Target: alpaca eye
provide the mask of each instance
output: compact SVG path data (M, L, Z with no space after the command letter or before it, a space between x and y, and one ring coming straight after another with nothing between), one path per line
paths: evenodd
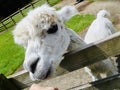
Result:
M57 32L58 28L57 24L53 25L52 24L50 28L49 28L47 32L48 34L52 34L56 32Z

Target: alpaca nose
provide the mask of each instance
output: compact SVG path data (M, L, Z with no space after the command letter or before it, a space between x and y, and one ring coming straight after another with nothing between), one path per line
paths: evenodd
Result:
M30 70L33 74L34 73L38 62L39 62L40 58L37 58L30 66Z

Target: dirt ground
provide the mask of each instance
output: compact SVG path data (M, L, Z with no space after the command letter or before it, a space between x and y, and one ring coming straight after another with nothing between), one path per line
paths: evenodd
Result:
M117 32L120 28L120 1L116 1L112 0L112 1L107 0L105 1L100 1L94 2L85 7L83 11L79 12L84 14L88 13L96 15L98 11L104 9L108 11L108 13L109 11L111 15L110 19L113 23L116 29Z

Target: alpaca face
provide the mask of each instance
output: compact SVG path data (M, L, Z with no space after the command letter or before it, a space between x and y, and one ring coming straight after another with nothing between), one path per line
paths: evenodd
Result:
M62 12L64 17L64 13L68 12L71 7L63 10L64 11L57 11L53 8L50 7L46 5L44 5L42 6L37 8L29 12L27 16L22 20L20 21L13 32L15 42L25 47L26 50L25 55L25 59L23 64L24 68L28 71L32 80L44 79L51 75L55 70L63 58L63 54L66 52L68 47L70 43L70 39L69 35L68 35L65 27L64 26L64 20L63 21ZM76 10L74 13L72 9L73 14L69 13L72 15L76 13ZM63 18L65 19L67 18Z
M47 77L54 72L59 63L62 59L62 56L66 51L70 41L68 34L67 34L64 26L62 21L60 19L55 11L53 10L48 9L44 9L44 11L41 10L40 12L38 11L39 9L38 7L38 10L34 11L30 12L26 18L28 21L30 25L29 30L30 40L29 38L28 43L26 49L24 65L24 68L30 72L30 75L31 79L35 80L38 79L43 79Z

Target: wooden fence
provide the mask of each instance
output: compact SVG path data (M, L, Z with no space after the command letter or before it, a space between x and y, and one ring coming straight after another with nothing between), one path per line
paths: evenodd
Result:
M82 73L79 69L92 64L99 61L103 60L109 57L119 55L120 53L120 32L118 32L105 39L98 42L93 43L85 46L81 49L77 49L73 51L66 54L64 59L61 63L60 66L65 69L71 72L69 72L69 73L55 77L51 78L47 80L39 81L34 81L36 82L31 81L28 75L28 72L24 71L22 71L18 73L8 77L7 78L2 75L0 75L0 90L8 90L9 87L9 90L19 90L24 89L28 87L34 83L40 83L41 85L45 85L45 86L49 85L50 86L54 86L59 88L59 90L120 90L120 74L114 75L110 77L105 78L94 82L88 82L85 80L87 76L88 75L81 76L78 74ZM84 81L86 83L84 83L80 81Z
M35 1L30 3L24 7L20 9L17 10L19 11L17 11L4 19L0 21L0 25L1 23L0 28L0 32L5 30L15 25L18 21L16 21L13 17L19 13L19 15L20 13L23 18L25 16L23 12L23 10L28 9L26 8L32 7L34 9L35 8L34 4L35 4L41 1L42 0L37 0ZM5 23L8 19L9 21L6 23ZM7 26L10 25L9 27ZM47 2L48 2L48 1L47 0Z

